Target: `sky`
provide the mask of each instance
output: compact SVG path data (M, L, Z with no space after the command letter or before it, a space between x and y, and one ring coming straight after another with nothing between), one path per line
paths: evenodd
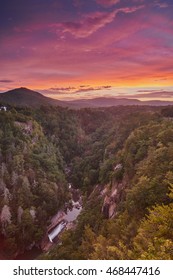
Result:
M99 96L112 97L137 98L141 100L157 99L164 100L173 100L173 0L167 0L59 0L6 0L0 2L0 92L20 87L24 87L41 92L45 95L56 99L65 100L92 98Z

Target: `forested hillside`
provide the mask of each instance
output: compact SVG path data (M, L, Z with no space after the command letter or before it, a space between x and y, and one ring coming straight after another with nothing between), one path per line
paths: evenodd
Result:
M50 216L54 214L57 208L61 208L66 200L68 195L62 163L63 161L54 144L49 141L42 128L33 118L17 112L14 108L6 112L0 112L0 200L1 216L0 214L1 226L2 251L8 257L12 254L22 250L41 240L48 221Z
M0 240L0 258L12 258L22 252L40 244L52 216L59 210L63 209L70 198L68 183L80 190L83 200L83 208L74 229L63 231L60 237L61 241L48 252L37 257L43 259L173 259L173 132L172 107L162 109L153 107L121 106L108 108L74 110L57 107L43 107L36 109L8 107L7 111L0 111L0 222L1 235Z

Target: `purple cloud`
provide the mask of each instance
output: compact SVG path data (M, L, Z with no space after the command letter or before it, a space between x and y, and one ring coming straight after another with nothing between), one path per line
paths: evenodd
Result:
M69 91L77 89L74 87L52 87L54 88L50 88L50 90L57 91Z
M120 0L96 0L97 3L103 6L108 7L116 4L120 2Z
M109 86L104 86L94 87L90 87L82 88L78 89L75 93L83 92L96 91L102 90L105 89L110 89L113 87L111 86L107 85Z
M168 8L169 6L169 4L167 3L157 2L154 4L160 8Z
M104 7L110 7L112 6L120 3L124 1L121 0L95 0L97 4L98 4ZM130 5L133 4L139 4L144 2L146 0L131 0L130 3L131 1Z
M144 7L143 5L139 5L141 6L127 7L116 9L111 12L96 12L83 16L83 17L80 21L76 22L70 22L56 23L51 25L50 27L60 30L64 33L68 32L69 33L78 38L84 38L89 36L96 32L98 30L102 28L106 25L110 23L114 20L116 16L119 12L128 13L132 13Z
M63 33L67 32L72 34L74 36L80 38L84 38L89 36L98 30L114 20L115 17L117 12L115 11L114 11L110 13L106 12L98 12L92 13L83 17L83 19L78 22L67 22L55 24L52 25L52 27L54 27L58 29L61 29Z
M78 87L55 87L47 89L40 91L44 94L54 95L57 94L64 94L62 95L69 94L73 94L85 92L96 91L102 90L106 89L107 90L112 88L112 86L108 85L99 86L97 87L93 87L89 85L82 85Z
M0 79L0 83L12 83L14 81L6 79L2 79L1 81Z

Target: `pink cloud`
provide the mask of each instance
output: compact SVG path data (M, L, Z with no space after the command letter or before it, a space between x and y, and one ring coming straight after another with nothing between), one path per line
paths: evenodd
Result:
M77 22L67 22L55 24L52 25L52 27L55 27L59 29L62 29L63 33L68 32L70 33L76 37L81 38L83 38L87 37L95 32L99 29L103 27L107 24L112 22L113 21L115 17L117 12L115 11L114 11L110 13L106 12L96 12L83 17L83 18L81 21Z
M107 89L107 90L112 88L112 87L108 85L109 86L101 86L95 87L91 87L81 88L80 86L80 90L79 88L75 93L84 92L94 91L98 91L102 90Z
M173 93L172 91L160 90L141 90L137 92L141 92L138 94L129 95L123 94L125 95L120 94L116 96L118 97L129 98L145 98L149 99L153 98L154 99L159 98L157 99L162 98L173 98Z
M40 92L48 96L50 96L54 98L59 98L59 96L63 97L63 99L70 96L75 96L79 95L83 93L84 95L89 94L93 92L97 91L110 90L112 89L112 86L108 85L102 86L97 86L85 85L87 86L82 85L82 86L71 87L63 88L59 88L59 87L44 89L40 91ZM36 91L39 91L39 89L36 89Z
M144 8L144 5L140 5L140 6L129 7L121 8L116 11L120 12L127 13L132 13L140 9Z
M168 57L163 56L163 48L165 43L163 40L163 47L161 44L162 37L152 39L148 35L144 38L142 34L140 37L138 30L141 30L141 22L144 22L140 15L136 18L130 17L128 22L121 23L121 17L117 17L116 28L112 26L110 32L104 29L101 37L99 33L85 40L75 40L69 36L66 41L56 40L50 40L43 44L38 41L36 45L37 49L35 52L28 53L28 57L18 57L14 62L9 56L9 64L7 60L3 64L3 57L1 60L4 79L9 77L13 79L18 78L13 76L16 71L20 74L20 78L28 81L33 80L39 85L48 80L53 84L50 87L57 84L61 89L66 87L65 81L69 84L73 85L74 80L78 84L88 81L92 84L90 80L99 80L104 83L113 81L140 80L141 77L152 78L149 81L153 82L159 74L163 75L169 70L157 69L160 67L172 67L172 51ZM13 40L13 51L19 50L25 38L21 40ZM33 46L32 38L27 37L26 44ZM92 50L84 55L85 48ZM9 48L11 51L11 45L12 39L10 39ZM150 21L142 27L147 28ZM3 47L7 50L7 44ZM154 21L158 22L158 17ZM8 76L4 75L8 71ZM57 45L55 50L55 44ZM90 86L86 86L88 89Z
M82 86L84 85L77 87L56 87L50 88L46 91L49 91L49 94L69 94L69 92L73 94L82 92L86 93L84 92L97 91L104 90L108 90L112 88L113 87L109 85L99 86L94 87L89 85L87 86Z
M57 91L69 91L77 89L74 87L52 87L54 88L50 88L50 90Z
M118 13L120 12L127 13L132 13L142 8L143 8L143 6L139 6L137 7L128 7L116 9L114 11L110 12L97 12L93 13L83 16L82 20L81 20L77 22L68 22L53 24L50 26L52 27L62 31L64 33L68 32L69 33L78 38L84 38L89 36L96 32L98 30L102 28L113 21Z
M34 32L20 32L17 29L13 36L9 34L2 40L0 57L1 65L1 77L18 81L16 86L22 86L25 81L25 86L38 88L41 87L47 88L58 87L61 92L65 93L65 87L68 93L72 92L66 88L68 85L75 86L78 84L87 85L84 89L89 88L100 84L114 84L121 85L145 83L149 85L170 84L173 79L172 69L173 61L171 40L173 33L173 27L172 22L168 17L163 14L158 13L159 9L155 9L156 13L149 11L149 8L135 12L140 7L112 9L112 13L93 13L84 16L78 21L71 22L75 25L71 29L69 24L68 29L62 26L67 22L61 23L50 22L55 26L52 33L52 29L49 21L46 26L45 23L26 25L22 27L24 30L29 28ZM42 35L39 39L39 31L50 32L48 39L44 40ZM62 32L70 32L74 36L67 36L64 34L65 39L61 39ZM75 38L88 38L83 40L76 40ZM115 21L107 27L109 21ZM162 76L162 81L155 81ZM126 17L124 13L131 13ZM88 36L93 33L95 36ZM58 29L57 33L54 32Z
M168 8L170 5L168 3L164 3L159 1L156 1L155 5L159 7L160 8Z
M110 7L119 3L124 2L121 0L95 0L97 4L98 3L100 5L102 5L104 7ZM146 0L133 0L129 1L132 2L129 4L139 4L144 2Z

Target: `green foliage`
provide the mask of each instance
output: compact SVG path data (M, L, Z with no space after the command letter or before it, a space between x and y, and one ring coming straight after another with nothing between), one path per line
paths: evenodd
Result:
M134 250L136 258L141 259L173 259L173 223L172 219L173 215L173 203L166 205L156 206L150 211L148 216L144 219L139 228L137 235L134 239Z
M120 182L125 178L129 182L124 192L123 200L118 203L119 210L116 217L106 225L106 230L103 220L98 228L95 226L99 224L91 214L93 208L90 204L85 206L88 211L83 213L80 219L84 218L86 212L88 217L84 224L90 223L91 229L94 235L93 239L90 238L91 232L87 234L82 229L82 241L78 241L80 245L78 250L76 250L77 254L87 259L133 259L137 258L142 259L172 259L172 244L173 240L172 231L172 206L169 204L172 197L173 175L172 177L173 161L173 147L171 141L171 132L173 125L169 120L154 121L133 131L124 143L121 151L114 160L110 156L110 159L106 159L100 167L100 182L105 183L113 179ZM118 162L122 162L123 169L114 171L113 168ZM75 232L79 230L80 220ZM101 209L94 212L98 215ZM156 224L154 220L155 214L157 218ZM93 197L96 201L97 194ZM150 210L153 206L155 210ZM93 225L91 221L96 221ZM144 222L140 222L144 219ZM167 133L169 127L169 132Z
M13 254L20 249L23 250L35 242L39 242L43 236L45 229L50 217L56 213L64 204L68 195L65 177L61 167L62 158L57 152L55 145L49 141L47 137L43 132L42 127L34 120L30 117L18 112L12 109L10 112L0 113L0 193L1 233L6 237L6 248L8 255Z
M69 193L66 182L71 182L72 186L80 189L83 195L83 209L73 229L62 233L61 243L40 258L48 259L173 259L173 226L172 222L173 210L172 202L173 196L173 135L172 108L164 109L159 113L160 109L145 107L125 107L73 110L57 107L41 107L40 109L12 108L6 112L0 112L0 213L1 221L0 226L1 234L5 240L4 250L10 257L20 250L24 250L34 244L39 244L43 236L51 218L59 209L63 209L65 204L69 199ZM103 215L105 195L111 195L112 188L116 186L117 192L110 199L115 205L115 216L108 220Z

